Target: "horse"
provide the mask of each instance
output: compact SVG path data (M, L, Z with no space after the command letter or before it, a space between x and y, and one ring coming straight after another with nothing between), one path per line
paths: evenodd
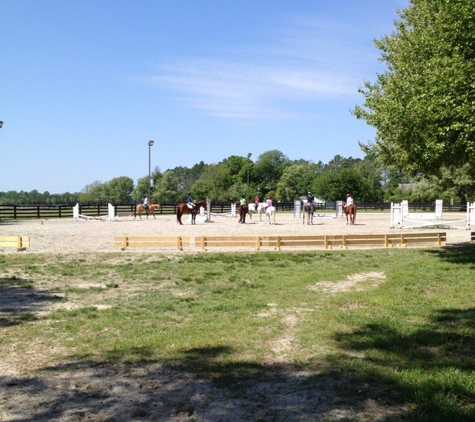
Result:
M248 215L249 209L248 205L240 205L239 208L239 223L243 223L244 225L246 218L247 213Z
M248 205L248 212L249 218L252 222L252 214L257 212L258 210L258 205L260 205L255 203L251 203L249 204Z
M274 206L268 206L265 212L266 214L266 219L269 224L271 224L275 225L275 221L276 209Z
M308 202L303 205L303 224L305 224L305 220L307 220L307 225L312 224L313 226L313 218L315 210L315 206L313 202L309 203Z
M342 202L342 207L347 219L347 224L354 225L355 223L357 208L355 204L349 204L345 209L346 203L347 202Z
M268 205L264 202L260 202L257 207L257 211L259 215L259 221L262 221L262 216L266 214L266 205Z
M146 212L147 219L150 214L152 214L155 220L156 218L154 212L156 210L160 210L162 205L158 204L148 204L148 207L145 209L142 204L138 204L135 208L134 213L134 220L138 214L141 220L141 214L142 212Z
M177 206L177 223L181 225L183 224L181 220L182 215L185 214L191 214L191 224L196 224L196 216L199 212L200 208L203 207L205 211L206 209L207 211L207 205L206 200L203 200L195 202L195 206L194 208L190 208L187 203L179 203Z

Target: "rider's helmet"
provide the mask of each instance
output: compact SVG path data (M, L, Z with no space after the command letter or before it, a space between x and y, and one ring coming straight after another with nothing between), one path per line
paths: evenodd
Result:
M345 196L347 197L350 197L351 195L349 193Z

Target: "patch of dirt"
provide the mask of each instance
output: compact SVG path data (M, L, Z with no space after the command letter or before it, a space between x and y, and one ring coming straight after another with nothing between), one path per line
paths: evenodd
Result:
M329 294L336 294L353 289L357 291L363 291L375 288L386 280L385 274L380 272L371 272L367 273L362 273L348 276L346 280L334 282L320 282L312 286L307 287L311 290Z

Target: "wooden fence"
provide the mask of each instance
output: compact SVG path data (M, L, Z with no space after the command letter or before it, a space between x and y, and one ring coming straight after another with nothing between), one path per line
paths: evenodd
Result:
M325 249L331 249L335 247L346 250L348 246L372 246L389 248L393 246L405 247L409 244L433 244L443 247L446 243L446 232L423 232L418 233L365 234L357 235L330 235L308 236L198 236L194 238L194 246L204 251L214 247L229 248L251 248L255 250L261 250L261 248L269 248L280 251L283 247L321 247ZM119 236L114 238L114 245L124 250L129 247L172 247L182 251L184 246L192 246L193 242L189 237L140 236Z
M114 238L114 246L119 247L124 250L128 247L146 247L167 248L172 247L182 251L184 246L190 246L190 241L189 237L173 236L118 236Z
M325 249L331 249L335 247L346 250L348 246L368 246L389 248L393 246L405 247L409 244L433 244L443 247L446 243L446 232L422 232L418 233L342 235L300 236L199 236L194 238L194 247L204 250L215 247L228 248L251 248L258 251L262 248L271 248L278 251L285 247L321 247ZM174 236L115 236L114 241L114 246L124 250L128 248L146 247L163 248L174 248L180 251L185 247L193 247L193 241L190 237ZM21 252L30 246L30 237L22 236L0 236L0 248L14 248ZM471 232L471 238L472 244L475 240L475 232Z
M73 218L73 208L75 204L70 205L0 205L0 220L52 219L55 218ZM106 202L105 204L91 204L80 205L80 213L84 215L97 216L108 215L108 206ZM391 209L391 203L357 203L358 210L367 212L370 211L382 211ZM135 204L114 204L116 216L131 216L134 214ZM231 212L231 202L211 202L211 212L223 214ZM156 215L169 215L176 214L177 203L163 203L160 210L155 212ZM409 203L409 210L427 212L433 211L433 203ZM275 202L277 212L294 212L294 202ZM443 209L444 212L455 212L466 211L466 204L458 204L448 205L444 204ZM330 212L335 211L335 205L317 204L316 211L323 210Z

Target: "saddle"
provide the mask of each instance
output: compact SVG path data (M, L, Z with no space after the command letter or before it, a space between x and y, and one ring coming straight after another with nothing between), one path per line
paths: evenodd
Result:
M187 203L187 207L192 210L195 208L195 205L191 203Z
M148 209L148 205L147 204L143 204L142 207L145 211L146 210Z

